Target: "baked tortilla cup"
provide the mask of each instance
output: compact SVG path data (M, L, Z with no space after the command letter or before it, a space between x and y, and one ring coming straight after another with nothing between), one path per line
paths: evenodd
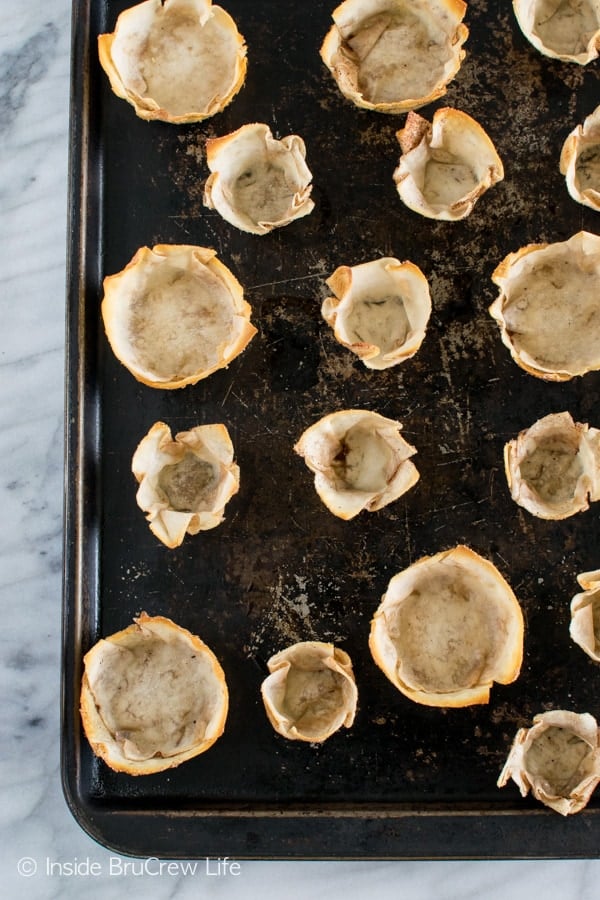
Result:
M414 355L422 344L431 312L431 299L427 278L416 265L408 261L401 262L394 258L385 257L354 266L340 266L326 282L336 296L326 298L321 307L322 316L333 330L337 341L357 355L368 369L382 370L397 365Z
M206 146L206 160L211 173L205 185L204 202L207 207L216 209L226 221L243 231L262 235L311 213L315 205L310 197L312 176L305 161L306 152L303 140L297 135L290 135L276 141L267 125L259 122L243 126L231 134L208 140Z
M565 177L567 188L571 197L577 202L594 210L600 211L600 106L598 106L591 115L585 119L583 125L578 125L566 139L561 152L560 163L560 171Z
M465 54L462 48L469 31L462 23L467 7L463 0L432 0L416 3L411 0L345 0L332 14L334 22L321 47L321 58L333 76L342 94L359 107L386 113L398 114L426 105L441 97L458 71Z
M398 166L393 175L400 198L407 207L425 217L439 220L456 221L464 218L471 213L478 199L491 187L505 177L502 162L492 142L480 124L467 114L451 107L436 110L431 124L417 113L409 111L404 128L396 133L402 152Z
M523 651L523 614L514 593L493 564L466 547L459 545L451 550L423 558L392 578L371 623L369 646L375 662L399 691L415 702L433 707L462 707L489 702L492 683L509 684L519 676Z
M134 775L147 775L173 768L209 749L223 732L228 709L228 692L223 671L212 651L196 636L163 616L149 616L143 611L131 626L100 641L85 655L81 694L81 714L84 731L93 751L113 770Z
M323 742L343 726L349 728L354 720L358 696L350 658L347 653L330 643L309 641L297 643L272 656L268 661L269 675L262 683L261 692L267 716L274 729L285 738L308 742Z
M242 287L227 267L218 260L214 250L190 245L157 245L152 249L142 246L122 272L104 278L104 296L101 309L107 338L115 355L137 380L150 387L171 390L194 384L227 365L244 350L257 331L250 321L251 308L244 298Z
M588 509L590 501L600 500L600 431L585 424L575 423L568 412L547 415L519 434L517 438L507 443L504 449L505 472L512 498L518 504L537 517L550 520L561 520Z
M572 599L570 607L571 616L570 629L570 635L573 641L595 662L600 662L600 569L578 575L577 580L583 591L575 595Z
M548 57L584 65L597 58L600 46L600 3L596 0L513 0L513 8L519 25L524 35L539 52Z
M492 274L492 279L500 289L500 294L488 310L499 325L503 343L508 347L515 362L528 373L547 381L564 381L600 368L600 316L598 302L600 287L600 239L597 235L582 231L563 242L528 245L507 256Z
M239 489L239 468L234 461L234 450L227 428L222 424L201 425L185 432L179 432L173 440L170 428L164 423L157 421L139 444L133 456L132 469L139 486L136 496L137 505L147 513L150 531L169 548L180 546L186 534L193 535L216 527L223 521L226 504Z
M363 510L374 512L397 499L418 482L419 474L410 458L417 451L400 436L401 423L366 410L343 410L325 416L306 430L294 447L295 452L302 456L307 466L315 475L314 482L317 493L330 512L344 520L349 520Z
M113 33L100 35L98 39L99 58L115 94L130 103L140 118L179 124L201 121L222 111L242 87L246 73L246 50L244 41L230 15L210 0L147 0L123 11L119 16Z
M600 763L599 734L596 719L589 713L580 714L563 710L554 710L535 715L531 729L522 728L518 731L497 784L503 788L512 777L524 798L530 791L534 797L548 807L565 816L579 812L586 806L600 779Z

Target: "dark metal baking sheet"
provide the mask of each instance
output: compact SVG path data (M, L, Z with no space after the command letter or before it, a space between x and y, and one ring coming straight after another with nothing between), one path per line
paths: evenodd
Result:
M545 414L568 409L576 420L600 424L598 372L564 384L544 384L513 364L486 309L496 295L489 275L507 253L528 242L565 240L579 229L595 230L598 215L571 201L557 166L562 141L599 101L597 64L584 69L543 58L521 36L509 5L485 0L469 4L467 58L443 102L469 112L487 128L505 163L506 179L487 193L463 223L440 223L420 218L399 203L391 177L400 152L394 135L404 119L360 111L342 98L317 54L334 3L286 4L268 0L223 0L248 43L249 70L245 87L225 112L202 124L178 127L138 120L130 106L113 95L96 59L96 34L111 29L125 3L76 0L73 7L73 68L68 325L62 778L68 803L84 829L100 842L125 854L169 857L400 858L597 856L600 843L600 795L569 821L495 783L515 731L543 709L563 707L600 714L598 668L568 639L569 599L577 591L576 574L600 565L598 510L556 523L537 520L511 502L503 476L504 442ZM490 704L457 711L421 707L400 695L373 664L367 648L369 622L391 575L420 557L464 542L495 563L519 596L527 620L523 674L513 686L493 688ZM202 637L218 654L227 675L232 700L226 733L209 752L171 772L137 779L112 772L92 755L80 729L78 706L82 656L96 640L128 625L140 610L169 616ZM230 367L183 391L160 392L138 384L107 348L99 314L103 277L124 267L138 247L159 242L195 243L214 247L245 287L259 334ZM243 480L222 525L169 551L152 536L136 503L130 456L140 439L157 419L179 431L200 423L224 421L232 435ZM330 515L315 494L308 471L291 449L301 432L321 415L345 407L367 407L404 422L406 438L417 447L421 481L404 498L380 511L344 523ZM205 137L224 134L249 121L266 121L277 135L302 134L314 180L315 213L263 238L240 233L202 206ZM386 372L371 372L335 343L319 312L327 278L339 264L356 262L389 254L418 263L430 280L434 308L426 340L416 357ZM318 747L286 741L272 732L258 693L269 655L297 639L333 640L352 655L360 693L356 723Z

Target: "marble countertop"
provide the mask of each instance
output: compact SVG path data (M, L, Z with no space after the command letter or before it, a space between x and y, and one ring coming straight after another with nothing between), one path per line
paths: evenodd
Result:
M512 897L517 900L534 892L564 900L596 897L599 861L413 862L241 862L231 865L204 859L190 867L176 862L162 867L154 860L126 860L93 842L73 819L62 796L59 766L59 720L62 550L64 325L70 15L69 0L24 0L5 11L0 31L0 279L4 317L0 344L2 541L0 545L0 585L3 613L1 660L3 677L0 842L0 875L7 897L52 898L142 896L161 898L280 896L283 883L287 897L364 896L369 892L382 898Z

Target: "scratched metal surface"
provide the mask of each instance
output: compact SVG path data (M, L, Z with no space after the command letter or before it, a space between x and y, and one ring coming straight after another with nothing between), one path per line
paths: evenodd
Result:
M513 735L539 711L560 706L598 714L599 669L568 639L569 599L577 591L576 574L600 565L597 509L556 524L537 520L511 502L501 464L503 444L542 415L568 409L576 420L600 425L600 376L594 373L566 384L546 384L524 373L512 362L486 309L497 294L489 275L506 254L529 242L564 240L582 228L594 231L598 216L570 200L557 164L565 135L598 104L598 72L544 59L523 39L508 4L483 0L469 5L467 58L442 103L467 111L485 126L505 163L506 179L487 193L463 223L438 223L420 218L401 205L391 178L400 152L394 135L404 119L360 111L342 98L318 55L333 4L316 2L308 18L305 5L227 0L249 47L247 85L224 113L200 125L177 127L139 121L126 103L113 96L95 58L95 34L111 29L125 2L85 3L76 10L76 40L90 91L76 94L73 204L87 203L75 216L87 240L71 247L69 402L71 418L67 520L64 777L75 814L90 820L104 810L98 838L130 851L194 856L193 815L221 807L256 812L333 809L359 817L361 807L430 813L511 814L540 821L537 804L494 786ZM450 711L423 708L400 695L373 664L367 646L370 619L391 576L420 557L463 542L493 561L515 590L527 619L522 676L510 687L495 686L489 706ZM76 700L82 653L97 639L126 626L140 610L169 616L202 637L220 657L230 686L231 708L225 735L207 754L163 775L134 779L112 773L92 756L79 731ZM102 276L121 270L139 246L161 241L212 246L244 285L259 334L228 368L183 391L159 392L138 384L114 358L103 335L99 315ZM241 491L228 505L225 523L168 551L152 536L134 498L131 456L140 439L157 419L177 430L220 420L230 429L241 471ZM342 522L328 513L313 490L310 474L291 448L303 430L323 414L347 407L365 407L402 421L406 438L416 446L421 480L406 496L377 513ZM262 238L240 233L202 205L205 138L226 133L249 121L266 121L278 137L297 132L306 142L316 205L312 215ZM429 278L434 309L425 341L416 357L386 372L371 372L335 342L319 311L327 278L338 265L358 263L384 254L411 259ZM356 723L318 747L288 742L271 731L258 693L269 655L302 638L333 641L351 654L360 693ZM248 834L233 845L238 855L327 855L316 820L304 824L302 852L287 837L253 846ZM403 837L393 843L384 830L355 848L334 846L333 855L420 855ZM125 840L115 823L132 808L145 824ZM504 855L507 846L491 834L470 855ZM428 855L448 855L451 837L429 838ZM175 817L159 836L151 814L167 809ZM470 815L455 826L467 835L477 819ZM558 835L566 856L578 850ZM596 800L585 815L596 823ZM78 276L86 288L78 305ZM546 829L563 827L542 816Z

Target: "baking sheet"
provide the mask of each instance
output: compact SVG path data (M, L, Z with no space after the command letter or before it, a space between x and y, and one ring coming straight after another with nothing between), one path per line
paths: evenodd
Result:
M487 310L497 293L489 275L506 254L527 243L564 240L583 228L594 232L598 215L571 201L557 166L563 139L598 104L598 71L544 59L522 37L508 3L469 3L467 57L444 99L420 112L430 118L436 106L457 106L483 123L504 161L507 177L482 198L469 218L455 224L422 219L399 203L391 176L400 155L395 133L405 119L361 111L342 98L317 54L334 4L288 5L267 0L223 2L248 42L247 84L226 111L202 124L177 127L138 120L130 106L113 95L96 59L96 35L111 30L126 2L74 2L70 234L67 315L67 405L62 770L66 797L81 826L105 846L136 856L274 858L597 856L600 798L567 822L509 786L499 792L495 784L515 732L539 711L561 707L598 714L598 668L568 638L569 600L577 590L576 575L600 565L597 509L556 524L537 520L511 502L503 475L503 443L547 413L569 410L576 420L600 425L598 372L565 384L546 384L522 372L512 361ZM446 711L421 707L399 694L372 662L367 645L370 619L391 576L419 558L463 542L493 561L517 593L526 618L525 658L520 679L510 687L495 686L488 706ZM141 610L170 617L205 640L221 660L231 692L227 732L210 751L170 772L138 779L112 772L93 756L81 732L78 711L82 656L97 639L126 627ZM139 385L111 354L100 321L102 278L121 269L140 246L174 242L212 246L244 286L259 334L229 367L182 391L162 392ZM219 420L230 429L241 471L241 491L228 504L224 524L169 551L153 537L136 502L130 459L139 440L158 419L176 431ZM407 495L381 511L343 523L328 512L315 494L310 473L291 448L305 428L325 413L348 407L372 409L404 423L404 437L418 448L419 483ZM227 133L249 121L265 121L278 137L297 132L305 139L316 204L313 214L262 238L238 232L202 204L205 138ZM384 372L371 372L336 343L319 313L326 279L339 264L356 264L383 254L413 260L430 281L433 309L426 340L415 358ZM288 742L272 732L258 695L270 654L304 638L334 641L353 657L360 702L355 724L319 746Z

